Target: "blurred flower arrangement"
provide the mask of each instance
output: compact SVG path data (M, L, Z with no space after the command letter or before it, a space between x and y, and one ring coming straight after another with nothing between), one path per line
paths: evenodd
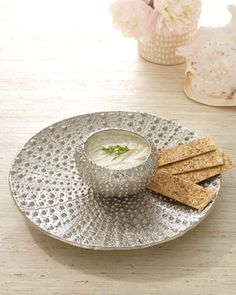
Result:
M184 34L197 28L198 21L201 10L201 0L117 0L111 4L110 9L113 20L114 26L122 31L123 34L128 37L132 37L140 41L148 41L153 39L157 36L168 36Z

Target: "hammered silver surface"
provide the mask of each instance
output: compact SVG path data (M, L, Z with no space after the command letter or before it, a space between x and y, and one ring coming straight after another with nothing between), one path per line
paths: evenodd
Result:
M94 193L82 180L77 170L74 155L77 147L89 133L105 128L123 128L138 133L151 140L159 150L179 144L188 142L198 137L193 132L169 120L145 113L131 112L108 112L106 113L93 113L70 118L57 123L43 130L37 134L25 145L16 158L11 169L9 178L11 193L18 207L25 217L39 229L51 236L68 243L85 248L102 249L126 249L141 248L162 243L180 236L199 223L211 210L215 200L208 205L201 213L197 211L148 190L138 194L121 198L117 197L107 198ZM220 176L202 184L209 189L218 193L220 186Z

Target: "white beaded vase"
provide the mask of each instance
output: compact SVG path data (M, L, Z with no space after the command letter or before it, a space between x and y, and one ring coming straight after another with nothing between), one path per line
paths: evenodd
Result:
M180 64L185 62L185 58L176 55L176 48L188 44L191 40L196 30L194 30L187 33L179 35L175 35L168 37L159 35L152 40L147 42L138 41L138 50L141 57L150 62L159 64L164 65L175 65Z

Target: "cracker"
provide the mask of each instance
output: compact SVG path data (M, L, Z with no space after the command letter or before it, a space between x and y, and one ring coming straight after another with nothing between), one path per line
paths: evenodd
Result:
M189 172L180 174L177 176L185 180L190 181L196 183L198 183L205 180L209 178L217 175L227 170L231 169L235 167L235 165L227 154L223 154L224 164L222 165L211 168L201 169L203 170Z
M216 194L194 183L185 180L177 176L172 175L169 173L163 171L159 171L156 176L152 184L149 185L148 188L156 192L173 199L177 200L177 201L197 209L200 210L204 209L210 201L214 198Z
M222 165L224 164L223 156L221 151L217 149L218 150L211 151L191 158L180 161L160 167L159 170L168 172L172 174L178 174L202 169Z
M158 165L159 167L165 165L183 160L211 151L215 150L216 148L214 143L212 139L208 138L204 138L196 140L195 140L187 144L184 144L160 151L159 156Z

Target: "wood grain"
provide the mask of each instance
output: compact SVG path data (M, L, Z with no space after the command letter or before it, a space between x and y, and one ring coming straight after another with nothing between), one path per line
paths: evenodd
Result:
M8 187L8 173L14 157L23 144L36 132L50 124L67 117L89 112L109 110L133 110L149 112L172 119L194 130L202 137L211 136L219 147L232 156L235 162L236 142L235 128L236 124L236 108L212 108L198 104L186 98L183 93L184 65L169 67L158 66L144 61L137 54L135 41L123 38L120 33L113 30L108 14L106 1L89 1L3 0L0 4L0 180L0 291L1 295L31 294L44 295L61 295L68 294L91 295L135 294L182 295L236 295L236 197L236 169L225 173L219 199L211 215L195 229L179 239L162 245L138 251L100 252L79 249L49 238L27 224L18 211L11 198Z

